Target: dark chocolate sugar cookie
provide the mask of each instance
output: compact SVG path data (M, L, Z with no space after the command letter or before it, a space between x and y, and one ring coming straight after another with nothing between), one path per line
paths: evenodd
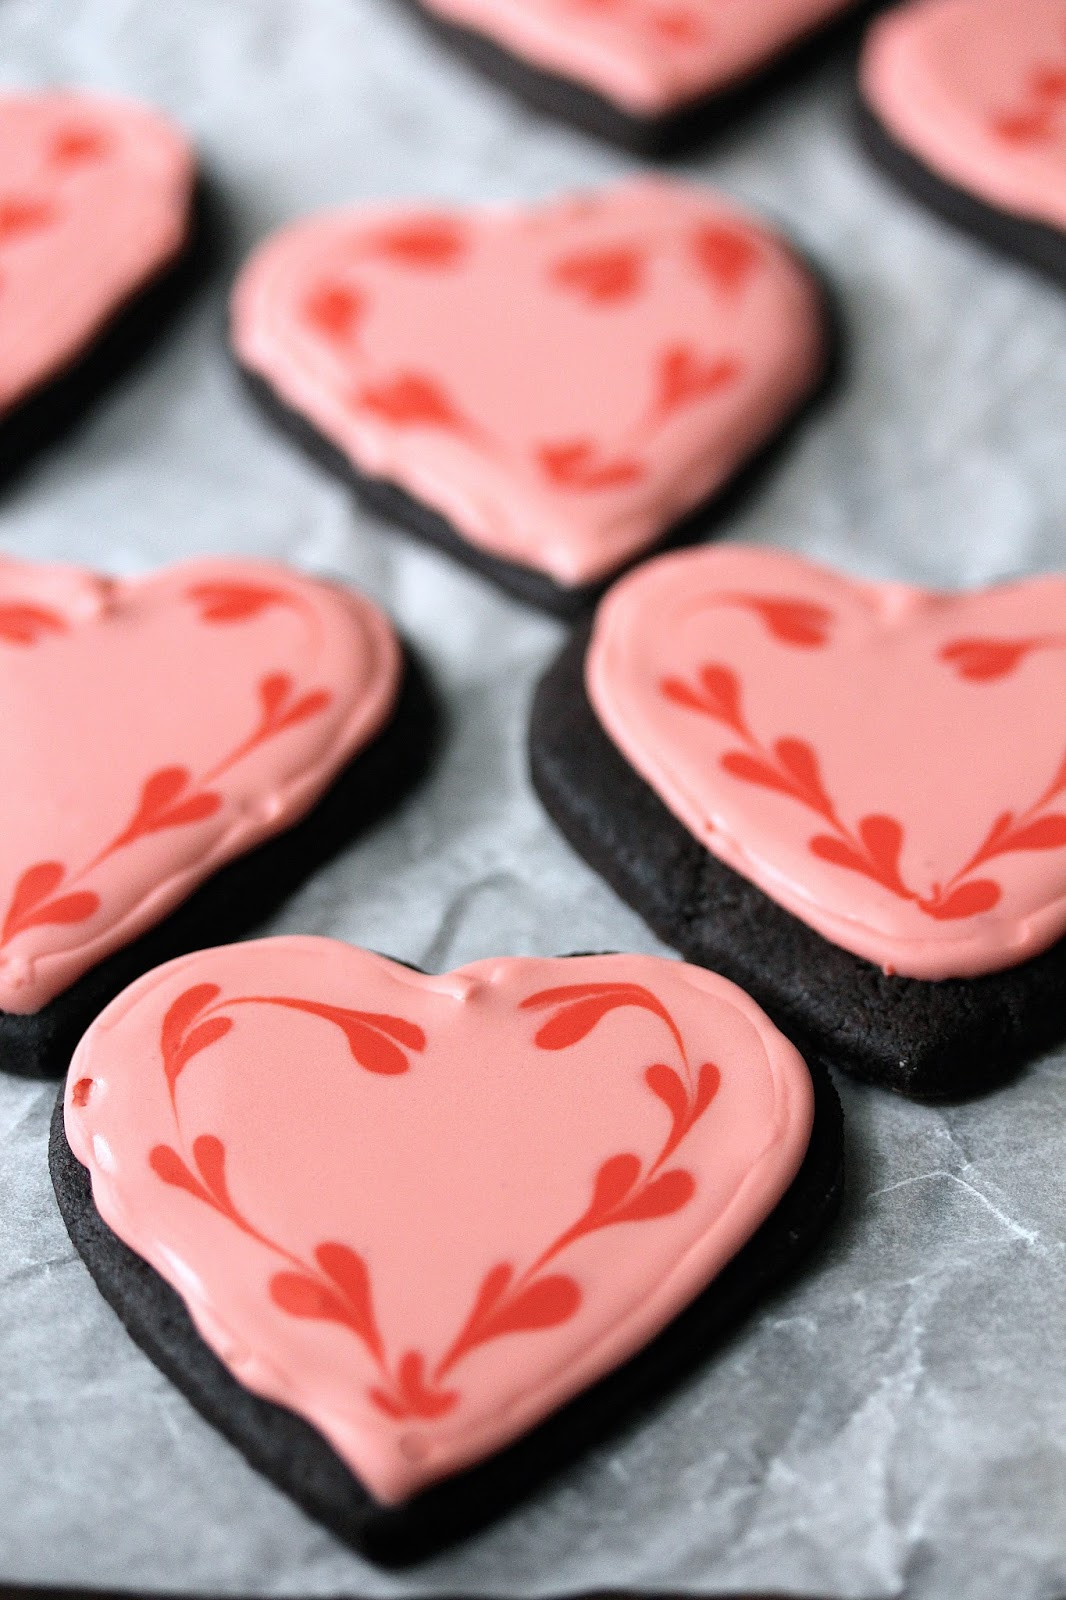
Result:
M736 546L661 557L615 585L592 624L568 645L537 690L531 732L532 772L542 801L572 843L671 945L739 982L809 1051L866 1079L921 1098L956 1097L986 1088L1063 1031L1061 996L1066 970L1066 745L1060 711L1066 684L1066 580L1050 576L963 596L856 582L783 553Z
M674 183L644 180L526 210L428 211L362 208L299 222L261 245L241 272L231 307L235 357L273 412L380 509L525 600L569 616L585 610L611 577L692 522L796 416L824 381L833 342L823 289L811 271L778 236L713 193Z
M739 1317L807 1252L834 1210L841 1184L841 1111L824 1071L805 1062L746 994L713 973L645 955L485 960L436 977L329 940L285 937L204 951L152 971L113 1002L79 1045L54 1119L50 1168L71 1237L108 1301L153 1360L257 1468L348 1542L382 1563L405 1564L481 1525L660 1390L677 1384Z

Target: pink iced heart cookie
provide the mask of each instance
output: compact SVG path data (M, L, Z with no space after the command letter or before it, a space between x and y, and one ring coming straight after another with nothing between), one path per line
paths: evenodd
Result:
M68 1035L163 948L159 926L199 886L240 855L299 822L359 755L377 749L398 715L403 656L390 622L368 600L274 565L214 559L181 566L128 583L69 568L0 563L0 703L6 735L0 755L0 992L5 1068L63 1070L75 1040ZM251 920L292 874L281 859L259 866L262 885L229 883L227 902L182 915L185 948L225 929L246 898ZM129 950L153 928L155 943L131 970ZM370 797L348 794L351 831Z
M810 273L778 238L713 195L675 184L645 181L527 211L349 211L296 223L261 246L242 271L232 304L232 339L239 363L283 416L326 446L336 464L386 510L528 599L563 611L578 608L615 572L644 553L720 489L799 408L823 375L828 350L821 293Z
M1047 984L1063 960L1058 945L1066 928L1066 740L1060 711L1066 689L1066 580L1049 576L977 593L952 595L858 582L780 552L736 547L661 558L619 583L601 604L583 662L556 677L556 734L541 709L533 733L543 792L573 837L646 910L655 894L654 923L688 954L724 955L730 973L744 972L762 942L761 998L844 1062L906 1088L917 1054L937 1046L945 1091L975 1017L983 1015L986 1035L970 1065L970 1084L1015 1060L1023 1034L1031 1045L1049 1025ZM612 765L592 769L600 747L576 731L559 696L576 669L591 717L642 792L654 795L672 827L731 872L707 879L701 857L675 874L672 906L646 873L641 883L618 868L629 847L617 828L608 850L581 833L574 795L594 817L596 784L615 785ZM614 805L603 795L604 828L630 805L619 787ZM655 859L661 835L645 820L644 865ZM925 1045L913 1041L923 1018ZM744 891L734 873L762 892Z
M196 158L182 133L157 113L141 105L62 91L0 97L0 470L11 468L32 445L50 432L60 410L66 415L104 375L103 365L117 366L142 328L133 324L161 317L163 284L177 290L176 264L185 256L191 237ZM142 300L149 286L157 289L150 306ZM88 352L95 351L93 366L86 367Z
M1066 0L914 0L878 21L868 36L860 69L870 147L895 175L948 216L1057 275L1066 277Z
M697 134L723 102L798 42L847 9L851 0L417 0L417 4L445 35L482 66L534 104L600 134L647 153L658 153Z
M816 1097L803 1060L742 991L715 975L656 958L492 959L435 978L330 940L288 937L202 952L154 971L125 992L90 1029L71 1064L65 1103L66 1140L93 1185L57 1143L52 1168L71 1234L136 1337L252 1461L359 1546L394 1560L458 1532L490 1504L514 1454L479 1475L470 1471L629 1360L704 1295L698 1343L785 1261L823 1221L839 1181L839 1118L823 1083ZM307 1420L321 1437L318 1455L300 1457L272 1407L233 1405L233 1382L211 1384L204 1341L241 1385ZM197 1329L174 1344L172 1300L153 1275L130 1276L119 1239L180 1295ZM85 1230L93 1206L112 1234ZM420 1492L463 1473L434 1500Z

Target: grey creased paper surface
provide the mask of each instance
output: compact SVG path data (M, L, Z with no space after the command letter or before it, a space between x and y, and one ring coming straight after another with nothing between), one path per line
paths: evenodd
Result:
M777 1298L645 1425L580 1463L490 1533L402 1578L363 1565L248 1469L131 1345L69 1248L50 1193L44 1153L53 1089L0 1079L0 1578L252 1593L542 1595L609 1584L945 1600L1047 1600L1066 1591L1066 1258L1061 1156L1066 1132L1066 1055L1038 1063L1012 1088L972 1106L933 1112L845 1084L850 1180L843 1220L805 1278ZM381 528L246 405L222 349L224 279L255 239L295 214L360 196L536 197L626 173L624 158L527 116L439 51L383 0L7 0L0 7L0 82L73 82L140 94L170 109L193 130L227 213L226 271L125 387L0 503L1 548L27 557L93 563L131 574L200 550L272 556L356 582L384 601L423 650L450 709L450 736L433 778L399 816L307 886L272 927L346 937L436 969L494 953L658 946L640 923L569 853L540 812L524 778L524 718L531 688L562 630ZM825 266L839 288L850 349L845 382L735 519L731 535L792 547L859 573L948 586L983 582L1066 562L1066 296L946 232L869 172L849 131L847 64L837 59L690 163L689 170L781 218Z

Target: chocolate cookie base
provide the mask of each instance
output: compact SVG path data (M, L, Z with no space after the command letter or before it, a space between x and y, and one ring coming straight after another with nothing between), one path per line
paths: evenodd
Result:
M978 978L932 982L886 975L880 968L828 941L710 853L669 810L608 737L589 703L584 686L584 663L590 629L570 641L539 684L533 704L530 738L531 777L541 801L569 842L659 936L690 961L720 972L747 990L800 1049L867 1082L922 1100L958 1100L986 1091L1012 1076L1025 1061L1066 1034L1066 939L1019 966Z
M404 683L392 718L375 740L352 759L313 808L294 825L224 865L163 920L129 944L119 948L34 1014L0 1013L0 1069L25 1077L54 1078L65 1072L74 1049L91 1022L114 997L144 972L188 951L232 941L247 934L275 910L314 871L382 817L422 775L431 757L438 717L427 681L420 668L408 657Z
M91 407L101 392L130 371L176 316L181 307L208 276L217 252L217 220L206 184L201 178L194 189L185 239L178 253L117 308L76 359L16 403L0 420L0 489L4 488L37 455L71 429Z
M789 87L813 66L831 46L857 36L861 19L884 4L884 0L867 0L788 43L744 77L678 105L665 113L647 116L632 112L579 80L530 63L480 31L444 19L419 0L401 0L405 7L418 15L436 37L489 78L505 87L531 108L647 159L667 159L711 138L715 132Z
M134 1340L186 1397L262 1474L348 1544L383 1566L407 1566L487 1524L547 1477L674 1386L704 1359L748 1310L807 1254L839 1205L843 1181L843 1131L840 1104L826 1072L816 1064L812 1068L816 1115L809 1148L793 1184L759 1230L702 1294L647 1347L504 1451L396 1506L374 1501L316 1429L295 1414L255 1395L236 1380L201 1339L179 1295L104 1224L93 1204L89 1175L70 1150L65 1133L61 1092L53 1116L49 1154L52 1180L68 1234L103 1294Z
M873 161L913 197L957 227L983 240L998 252L1021 260L1062 283L1066 283L1066 231L998 209L950 182L925 165L920 158L897 142L868 105L860 99L855 114L861 142Z
M841 320L831 286L815 265L801 258L820 289L820 314L825 353L823 370L811 391L773 435L764 441L717 492L601 579L585 585L568 586L531 567L492 555L467 539L441 515L392 481L366 475L304 416L289 406L262 376L237 363L243 381L263 411L313 459L349 485L363 504L420 540L488 579L517 600L573 622L588 614L607 588L624 572L655 554L711 536L732 514L772 466L806 418L837 381L841 367Z

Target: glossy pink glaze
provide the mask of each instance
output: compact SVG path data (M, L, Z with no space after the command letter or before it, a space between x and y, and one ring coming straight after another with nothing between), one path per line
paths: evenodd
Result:
M77 358L116 311L178 253L187 238L195 173L194 153L180 131L155 112L137 104L64 91L0 97L0 415Z
M330 940L286 937L220 948L172 962L135 983L100 1016L80 1044L67 1078L66 1131L74 1154L91 1171L95 1204L107 1224L179 1291L204 1338L244 1385L308 1418L380 1502L395 1502L499 1449L652 1339L735 1255L788 1189L809 1144L814 1096L803 1060L748 997L716 974L645 956L486 960L435 978ZM486 1335L455 1357L456 1335L506 1264L513 1274ZM295 1000L374 1016L387 1043L357 1040L361 1060L334 1021L296 1008ZM338 1299L337 1245L348 1251L347 1300ZM396 1373L419 1369L423 1383L402 1391ZM363 1263L356 1285L351 1252Z
M860 69L863 97L892 136L940 176L997 209L1066 229L1066 0L918 0L887 13L869 32Z
M1011 966L1042 950L1066 931L1066 578L1044 577L971 594L938 594L897 585L862 584L779 551L729 546L656 559L616 585L600 606L586 663L587 692L603 726L633 766L708 849L825 937L888 970L925 979L973 976Z
M243 269L232 303L232 337L238 358L367 475L390 479L442 514L475 545L574 586L597 580L655 541L674 521L718 489L809 395L825 364L825 337L819 291L806 269L779 240L717 196L679 184L646 180L526 211L351 211L299 222L264 243Z
M161 919L219 866L292 823L318 799L341 768L386 723L398 691L403 658L391 624L369 600L279 566L236 560L203 560L127 583L71 568L0 561L0 707L5 733L0 752L0 1009L35 1012L98 961Z
M807 33L847 7L851 0L420 0L426 9L453 23L476 30L536 66L578 81L638 115L655 116L742 80Z

